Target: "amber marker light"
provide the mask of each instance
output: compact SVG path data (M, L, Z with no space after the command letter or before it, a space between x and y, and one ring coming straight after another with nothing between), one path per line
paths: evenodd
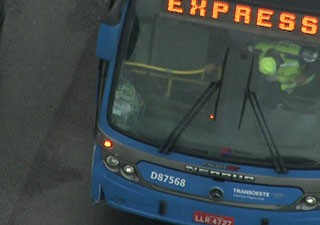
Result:
M210 120L215 120L215 115L214 114L210 114L209 117Z
M111 140L104 140L103 143L103 147L107 148L108 149L112 149L113 148L113 144Z

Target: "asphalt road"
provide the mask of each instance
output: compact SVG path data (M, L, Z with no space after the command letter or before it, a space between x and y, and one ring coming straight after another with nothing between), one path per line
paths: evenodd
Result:
M95 56L95 44L98 21L103 11L104 0L81 0L77 1L69 0L59 1L49 0L11 0L6 2L6 18L3 29L0 51L0 172L0 224L7 225L41 225L53 224L66 225L83 225L87 224L126 225L159 225L164 223L149 220L114 210L103 204L93 205L90 199L90 167L92 150L95 107L95 70L98 62Z

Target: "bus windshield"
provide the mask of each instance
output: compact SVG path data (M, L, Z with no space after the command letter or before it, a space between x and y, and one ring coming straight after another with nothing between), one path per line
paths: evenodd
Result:
M210 84L219 84L185 128L169 151L226 162L273 167L272 157L268 149L269 141L265 138L254 107L250 106L250 96L254 96L273 141L287 168L294 169L311 169L320 168L320 99L319 44L310 40L282 34L287 31L270 32L266 29L257 28L243 29L235 24L231 26L183 19L175 12L173 16L162 10L168 1L158 0L137 0L129 9L122 45L118 60L108 113L108 120L114 129L139 141L152 145L159 149L166 143L168 137L204 93Z

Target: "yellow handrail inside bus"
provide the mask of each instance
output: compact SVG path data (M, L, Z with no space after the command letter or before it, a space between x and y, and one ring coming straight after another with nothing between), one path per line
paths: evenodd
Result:
M216 70L218 71L218 79L220 79L221 72L221 68L217 67L213 64L209 64L200 69L194 70L174 70L162 67L136 62L132 62L126 61L125 64L127 66L146 69L163 73L169 74L171 76L165 77L168 81L167 87L166 96L170 96L171 94L172 84L173 80L178 80L186 82L199 83L205 84L208 83L203 81L205 74L208 74L213 71ZM201 81L186 79L175 77L172 75L201 75Z
M206 71L206 67L202 68L203 69L191 70L173 70L166 68L150 65L142 63L132 62L125 61L125 65L130 66L138 67L148 69L157 71L171 74L180 75L195 75L199 74L201 75Z

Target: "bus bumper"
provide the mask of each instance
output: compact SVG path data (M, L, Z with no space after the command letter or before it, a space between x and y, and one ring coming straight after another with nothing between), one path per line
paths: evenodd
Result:
M107 169L102 161L99 149L95 149L92 164L92 185L91 194L92 200L96 203L100 201L103 193L107 204L118 209L153 219L160 220L175 224L183 224L188 225L201 224L224 225L320 225L320 211L291 212L287 212L260 210L249 208L239 208L220 205L212 203L189 199L165 193L150 189L133 182L127 180L115 174Z

